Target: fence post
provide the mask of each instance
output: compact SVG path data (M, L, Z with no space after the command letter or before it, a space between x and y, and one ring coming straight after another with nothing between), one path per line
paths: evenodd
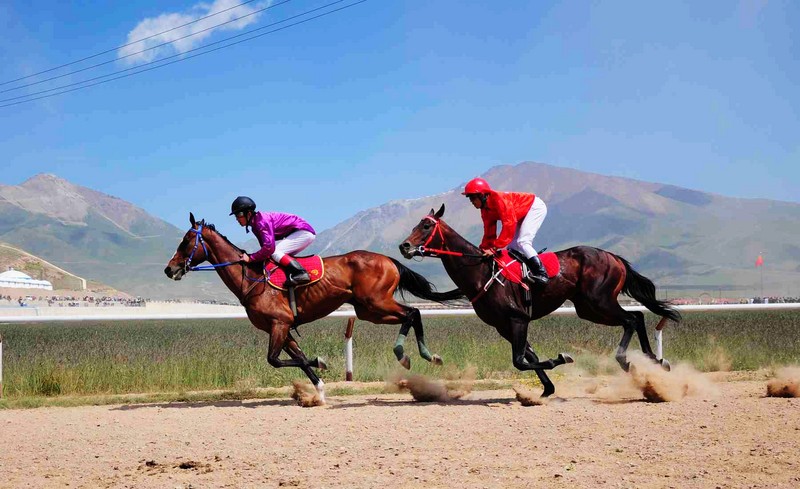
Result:
M3 395L3 341L2 334L0 334L0 399L2 399Z
M666 317L662 317L655 329L655 335L656 353L655 351L656 359L660 361L663 359L663 347L662 330L666 323L667 319Z
M352 338L355 320L355 317L349 317L345 333L345 381L353 381L353 355Z

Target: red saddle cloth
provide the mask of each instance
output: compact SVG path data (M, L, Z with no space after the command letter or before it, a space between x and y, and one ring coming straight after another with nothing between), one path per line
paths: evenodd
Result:
M495 260L501 268L501 274L509 280L515 283L522 283L522 267L521 263L512 257L506 249L502 249L500 256L495 256ZM551 278L557 275L560 270L560 264L556 255L554 252L546 252L538 255L543 264L548 275Z
M311 281L305 284L299 285L298 287L306 286L314 283L320 280L324 274L324 265L321 257L317 255L303 257L294 257L306 270L309 274ZM287 290L284 286L287 278L285 271L273 261L269 261L265 267L265 274L270 285L276 289Z

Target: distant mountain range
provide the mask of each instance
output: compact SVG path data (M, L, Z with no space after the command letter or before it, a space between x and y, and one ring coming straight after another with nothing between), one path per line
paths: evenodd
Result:
M756 291L760 286L760 272L753 267L757 256L762 253L765 259L765 294L770 291L775 294L800 293L800 204L760 199L731 198L668 185L600 175L538 163L526 162L513 166L497 166L482 175L497 190L532 192L543 199L548 207L548 215L534 242L537 248L546 247L553 251L580 244L586 244L609 250L626 258L659 285L679 289ZM397 246L425 214L445 203L445 220L461 234L475 244L481 240L482 226L479 214L461 194L463 186L439 194L421 198L392 201L378 207L365 210L319 235L311 250L325 254L335 254L358 248L370 249L399 258ZM416 268L443 286L450 285L436 259L426 259Z
M667 185L606 176L542 164L526 162L513 166L495 166L483 175L498 190L534 192L548 203L548 217L534 242L536 246L555 250L579 244L598 246L623 256L662 287L673 289L739 290L741 296L758 292L760 273L753 265L758 254L764 254L764 292L774 294L800 293L800 204L759 199L737 199ZM187 297L231 300L235 299L214 274L192 276L192 280L173 282L165 278L162 271L184 231L123 200L69 182L54 175L40 173L18 186L0 186L0 240L79 276L134 295L155 298ZM309 251L332 255L363 248L401 258L396 247L425 214L444 203L447 209L444 219L465 237L478 243L482 230L478 211L460 194L461 186L431 196L390 202L362 212L321 233ZM405 262L442 287L452 286L437 259L426 259L421 263ZM252 242L243 247L253 249Z
M229 297L230 292L223 288L217 277L202 276L190 284L168 281L163 273L163 269L185 231L147 213L142 209L120 199L69 182L51 174L39 174L17 186L0 186L0 240L45 260L78 276L104 284L132 295L157 298L204 296Z

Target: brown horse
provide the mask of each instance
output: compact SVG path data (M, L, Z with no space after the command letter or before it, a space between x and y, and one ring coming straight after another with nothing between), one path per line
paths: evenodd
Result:
M274 367L300 367L313 383L324 403L324 384L311 368L326 369L326 364L319 358L308 360L289 330L294 326L311 322L326 316L345 303L353 304L357 318L379 324L402 324L394 349L395 355L404 367L410 368L410 361L403 348L405 337L413 326L421 357L427 360L442 363L438 355L431 355L424 341L423 327L419 310L397 302L393 297L394 291L407 292L424 299L441 302L460 298L464 295L458 290L441 293L433 292L432 283L390 257L366 251L355 251L342 255L323 258L324 274L319 281L296 289L296 303L297 317L293 315L285 292L271 287L264 279L263 264L239 262L243 251L214 229L213 225L195 219L190 212L190 227L164 271L168 278L179 280L190 270L215 269L224 283L236 296L244 307L252 324L270 335L267 361ZM285 351L291 359L285 361L279 358L281 351ZM207 260L213 265L196 266Z
M634 331L638 337L643 353L656 361L648 339L643 312L637 311L625 311L616 300L620 292L624 292L638 301L655 314L679 322L680 314L667 303L656 299L655 287L650 280L636 272L625 259L604 250L586 246L579 246L556 252L561 272L549 281L545 288L534 292L532 305L526 304L525 291L521 286L510 282L500 286L492 286L493 260L484 259L480 249L467 241L441 219L445 209L443 205L435 214L432 208L399 247L404 257L423 256L439 256L449 276L471 301L479 318L496 329L512 346L513 365L520 370L535 370L544 387L543 397L554 394L555 388L544 371L574 360L567 354L559 354L558 358L540 361L527 340L528 322L549 315L567 300L571 300L579 317L599 324L623 326L624 330L615 358L625 371L629 368L626 352ZM669 370L669 363L661 359L660 364Z

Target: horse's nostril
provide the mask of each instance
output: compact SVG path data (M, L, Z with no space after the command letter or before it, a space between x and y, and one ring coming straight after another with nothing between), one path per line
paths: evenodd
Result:
M168 278L172 278L172 272L170 267L168 265L166 268L165 266L164 272L167 276Z

